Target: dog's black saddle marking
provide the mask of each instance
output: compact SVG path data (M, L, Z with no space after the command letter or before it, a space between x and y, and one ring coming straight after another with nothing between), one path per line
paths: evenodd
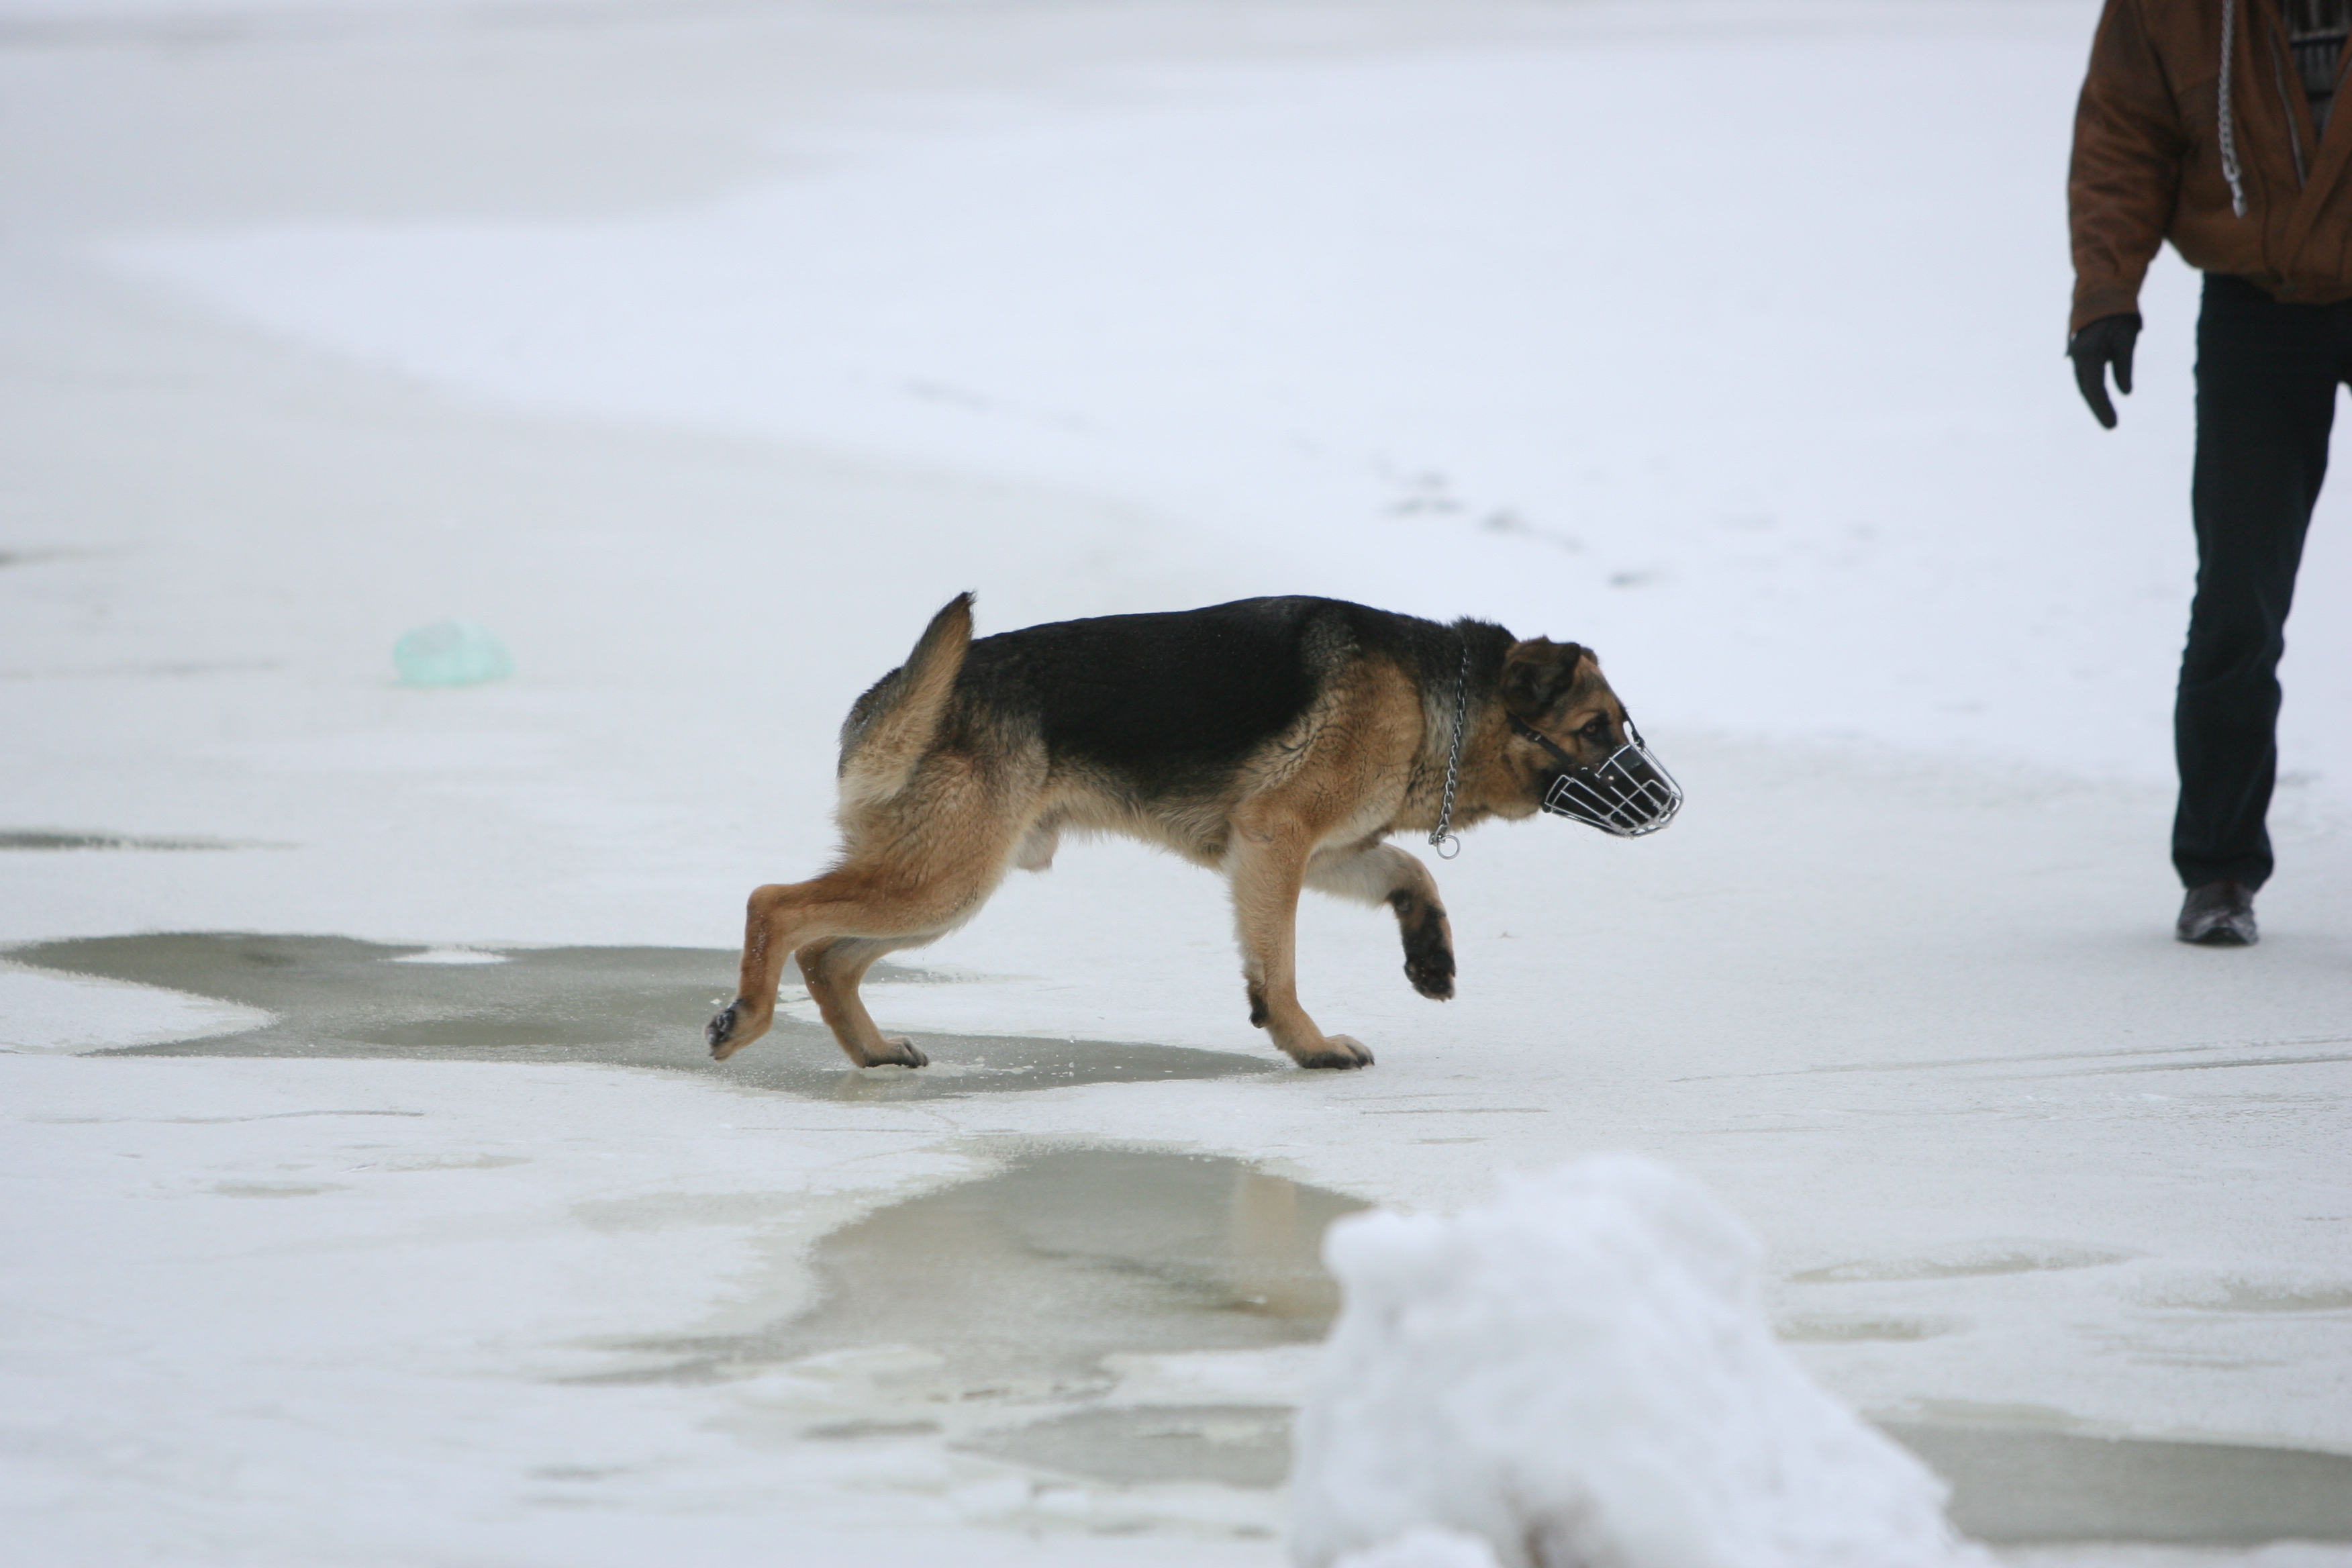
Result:
M1100 617L1038 626L978 639L971 645L958 682L972 721L1029 718L1056 758L1086 762L1119 773L1147 796L1218 785L1236 763L1298 722L1340 664L1372 649L1404 657L1410 668L1444 658L1454 634L1434 624L1336 600L1295 596L1244 600L1192 611Z

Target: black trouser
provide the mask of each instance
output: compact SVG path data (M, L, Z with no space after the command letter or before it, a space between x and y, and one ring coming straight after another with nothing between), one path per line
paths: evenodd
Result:
M2197 436L2191 502L2200 564L2176 705L2176 747L2181 788L2173 835L2173 860L2186 887L2228 879L2257 889L2273 869L2265 820L2276 769L2275 722L2282 695L2274 675L2308 522L2325 475L2337 383L2352 378L2352 302L2320 306L2284 303L2241 278L2207 275L2198 333Z

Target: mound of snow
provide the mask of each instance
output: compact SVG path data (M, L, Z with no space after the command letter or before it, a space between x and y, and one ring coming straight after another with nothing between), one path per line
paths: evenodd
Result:
M1506 1184L1496 1200L1451 1217L1370 1214L1333 1226L1325 1254L1346 1295L1300 1418L1293 1478L1296 1558L1307 1568L1453 1568L1480 1562L1479 1542L1504 1568L1938 1568L1990 1561L1955 1534L1943 1515L1946 1487L1919 1462L1815 1385L1774 1339L1760 1308L1757 1238L1692 1180L1649 1160L1609 1155Z
M1375 1548L1350 1553L1339 1560L1339 1568L1497 1568L1493 1549L1481 1538L1450 1531L1423 1527Z

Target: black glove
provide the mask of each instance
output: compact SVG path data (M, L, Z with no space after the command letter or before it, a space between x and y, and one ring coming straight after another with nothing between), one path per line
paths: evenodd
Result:
M2103 427L2113 429L2117 424L2117 414L2105 390L2105 371L2112 364L2117 392L2127 395L2132 391L2132 365L2135 342L2143 322L2137 313L2122 313L2094 320L2074 334L2067 346L2083 397Z

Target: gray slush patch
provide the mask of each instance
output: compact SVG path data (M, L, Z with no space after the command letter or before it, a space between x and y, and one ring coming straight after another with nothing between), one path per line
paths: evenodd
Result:
M7 956L28 966L171 988L268 1010L278 1022L246 1033L120 1048L98 1055L340 1058L589 1063L693 1071L752 1087L823 1099L887 1100L1046 1089L1090 1083L1221 1078L1280 1070L1272 1059L1173 1046L926 1033L918 1041L935 1064L927 1069L852 1068L823 1026L780 1016L772 1034L725 1065L709 1060L701 1026L733 989L737 955L718 950L589 947L505 950L499 963L394 963L427 950L331 937L236 933L168 933L52 942L15 950ZM925 973L880 963L868 976L869 984L921 983Z

